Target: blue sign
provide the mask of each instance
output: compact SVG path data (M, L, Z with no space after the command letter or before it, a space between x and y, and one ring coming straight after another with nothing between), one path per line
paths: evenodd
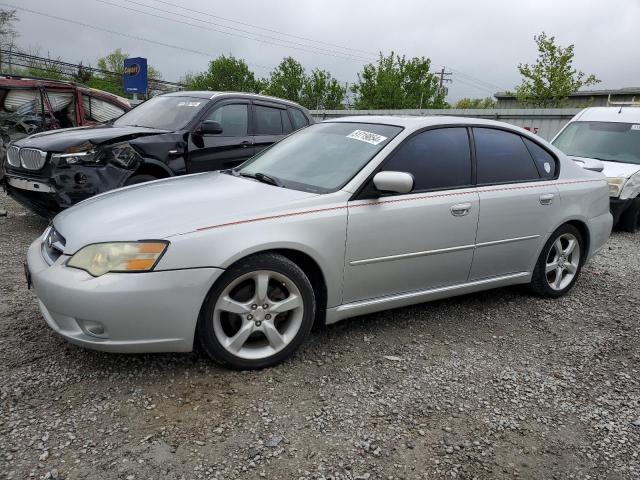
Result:
M148 89L148 83L147 60L146 58L137 57L135 58L129 58L124 60L124 68L123 81L124 91L128 93L135 93L146 94Z

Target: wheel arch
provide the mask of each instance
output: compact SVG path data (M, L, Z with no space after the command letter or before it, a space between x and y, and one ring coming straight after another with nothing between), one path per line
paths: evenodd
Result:
M326 277L319 263L308 253L298 249L287 247L275 247L250 252L240 257L233 260L234 261L224 268L228 269L250 257L263 254L280 254L294 263L307 275L316 295L316 314L314 320L314 328L324 325L326 316L327 300L328 297ZM201 318L206 304L211 293L221 280L219 278L211 285L207 294L203 300L200 310L199 319Z
M153 159L144 158L141 163L136 170L133 171L131 175L135 175L146 174L151 175L159 179L164 178L175 176L175 173L165 164L157 160Z
M591 234L586 219L576 217L568 219L557 225L555 227L547 236L545 240L542 244L535 258L537 259L541 253L548 239L556 230L565 225L571 225L577 229L581 235L584 243L584 248L585 254L582 255L581 262L584 263L589 256L591 245Z

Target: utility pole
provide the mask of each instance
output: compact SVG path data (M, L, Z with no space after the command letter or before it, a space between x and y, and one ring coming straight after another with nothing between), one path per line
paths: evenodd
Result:
M439 85L436 94L438 96L440 96L441 92L444 92L444 96L446 96L446 90L444 86L445 83L448 83L452 81L448 76L452 75L452 72L446 72L445 66L442 66L442 67L438 75L439 77Z

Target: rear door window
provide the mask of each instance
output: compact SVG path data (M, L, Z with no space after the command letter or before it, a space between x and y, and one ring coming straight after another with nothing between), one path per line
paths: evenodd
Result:
M476 149L477 167L477 184L513 183L539 180L540 176L535 163L521 136L507 131L489 128L473 128Z
M283 112L286 113L286 110L260 105L254 105L255 117L255 135L280 135L284 133L283 120Z
M468 134L466 128L454 127L429 130L416 134L400 146L383 168L384 171L398 171L411 173L414 177L414 191L447 189L467 186L472 183L472 165Z
M557 165L556 159L546 150L536 143L526 137L522 137L526 146L534 160L540 176L545 179L551 179L555 178Z

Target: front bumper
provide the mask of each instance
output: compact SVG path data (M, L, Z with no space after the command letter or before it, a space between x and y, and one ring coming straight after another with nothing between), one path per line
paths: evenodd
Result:
M610 197L610 210L613 217L613 224L616 225L624 213L630 206L634 200L632 198L628 199L622 199L615 197Z
M126 180L134 172L110 164L95 166L75 165L64 168L57 167L47 164L42 171L35 173L6 167L5 177L3 182L6 193L19 203L35 213L46 218L52 218L59 212L95 195L123 186Z
M224 270L215 268L204 268L140 273L108 274L96 278L81 270L67 267L63 265L69 257L63 255L52 265L47 264L41 251L42 237L31 244L27 256L27 263L34 291L38 298L39 307L49 327L73 344L97 350L122 353L163 352L186 352L192 350L195 330L201 307L208 291ZM104 331L97 337L97 325Z

